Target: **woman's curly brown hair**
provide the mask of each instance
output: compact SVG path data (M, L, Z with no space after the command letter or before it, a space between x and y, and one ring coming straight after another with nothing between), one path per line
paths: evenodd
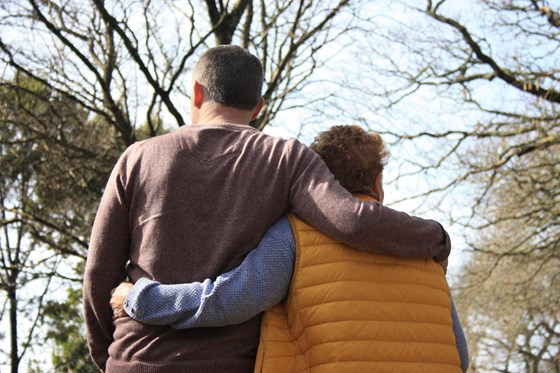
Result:
M354 125L339 125L332 127L328 130L320 133L314 140L310 147L320 156L343 187L353 194L373 194L372 188L376 177L383 169L387 162L389 154L380 135L374 132L367 132L361 127Z

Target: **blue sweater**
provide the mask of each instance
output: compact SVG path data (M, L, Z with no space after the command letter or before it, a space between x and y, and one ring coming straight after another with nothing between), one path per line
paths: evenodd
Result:
M271 308L286 296L293 273L296 246L288 219L284 216L270 228L255 249L251 251L240 265L232 270L221 275L214 281L207 279L202 282L172 285L165 285L143 278L139 279L127 297L124 308L131 318L144 323L155 325L169 325L176 329L223 326L241 323ZM452 299L452 315L454 332L463 372L468 370L468 352L467 343Z

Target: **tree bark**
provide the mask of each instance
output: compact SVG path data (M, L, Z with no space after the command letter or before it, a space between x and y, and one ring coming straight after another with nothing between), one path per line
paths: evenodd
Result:
M17 293L14 279L10 286L8 293L10 308L10 338L11 348L10 355L11 369L11 373L17 373L19 368L19 364L20 360L18 350L18 342L17 303Z

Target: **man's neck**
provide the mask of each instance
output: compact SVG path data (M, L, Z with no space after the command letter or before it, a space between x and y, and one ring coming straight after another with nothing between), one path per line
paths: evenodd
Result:
M251 111L233 108L214 103L205 103L198 114L198 120L192 122L196 125L202 125L216 123L226 123L244 125L249 125L251 118Z

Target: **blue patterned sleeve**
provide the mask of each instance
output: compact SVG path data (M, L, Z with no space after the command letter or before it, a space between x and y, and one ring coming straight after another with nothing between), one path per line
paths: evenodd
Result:
M469 364L468 346L467 341L462 328L456 309L453 299L451 299L452 307L452 313L453 329L455 336L456 346L457 346L461 363L461 367L463 372L467 372Z
M267 232L258 245L244 260L238 267L217 277L214 281L207 279L202 282L172 285L165 285L143 278L136 283L127 297L124 308L131 318L147 324L158 325L170 325L177 330L198 327L212 327L230 325L243 322L274 306L286 296L292 276L295 259L295 243L289 222L286 217L282 217Z

